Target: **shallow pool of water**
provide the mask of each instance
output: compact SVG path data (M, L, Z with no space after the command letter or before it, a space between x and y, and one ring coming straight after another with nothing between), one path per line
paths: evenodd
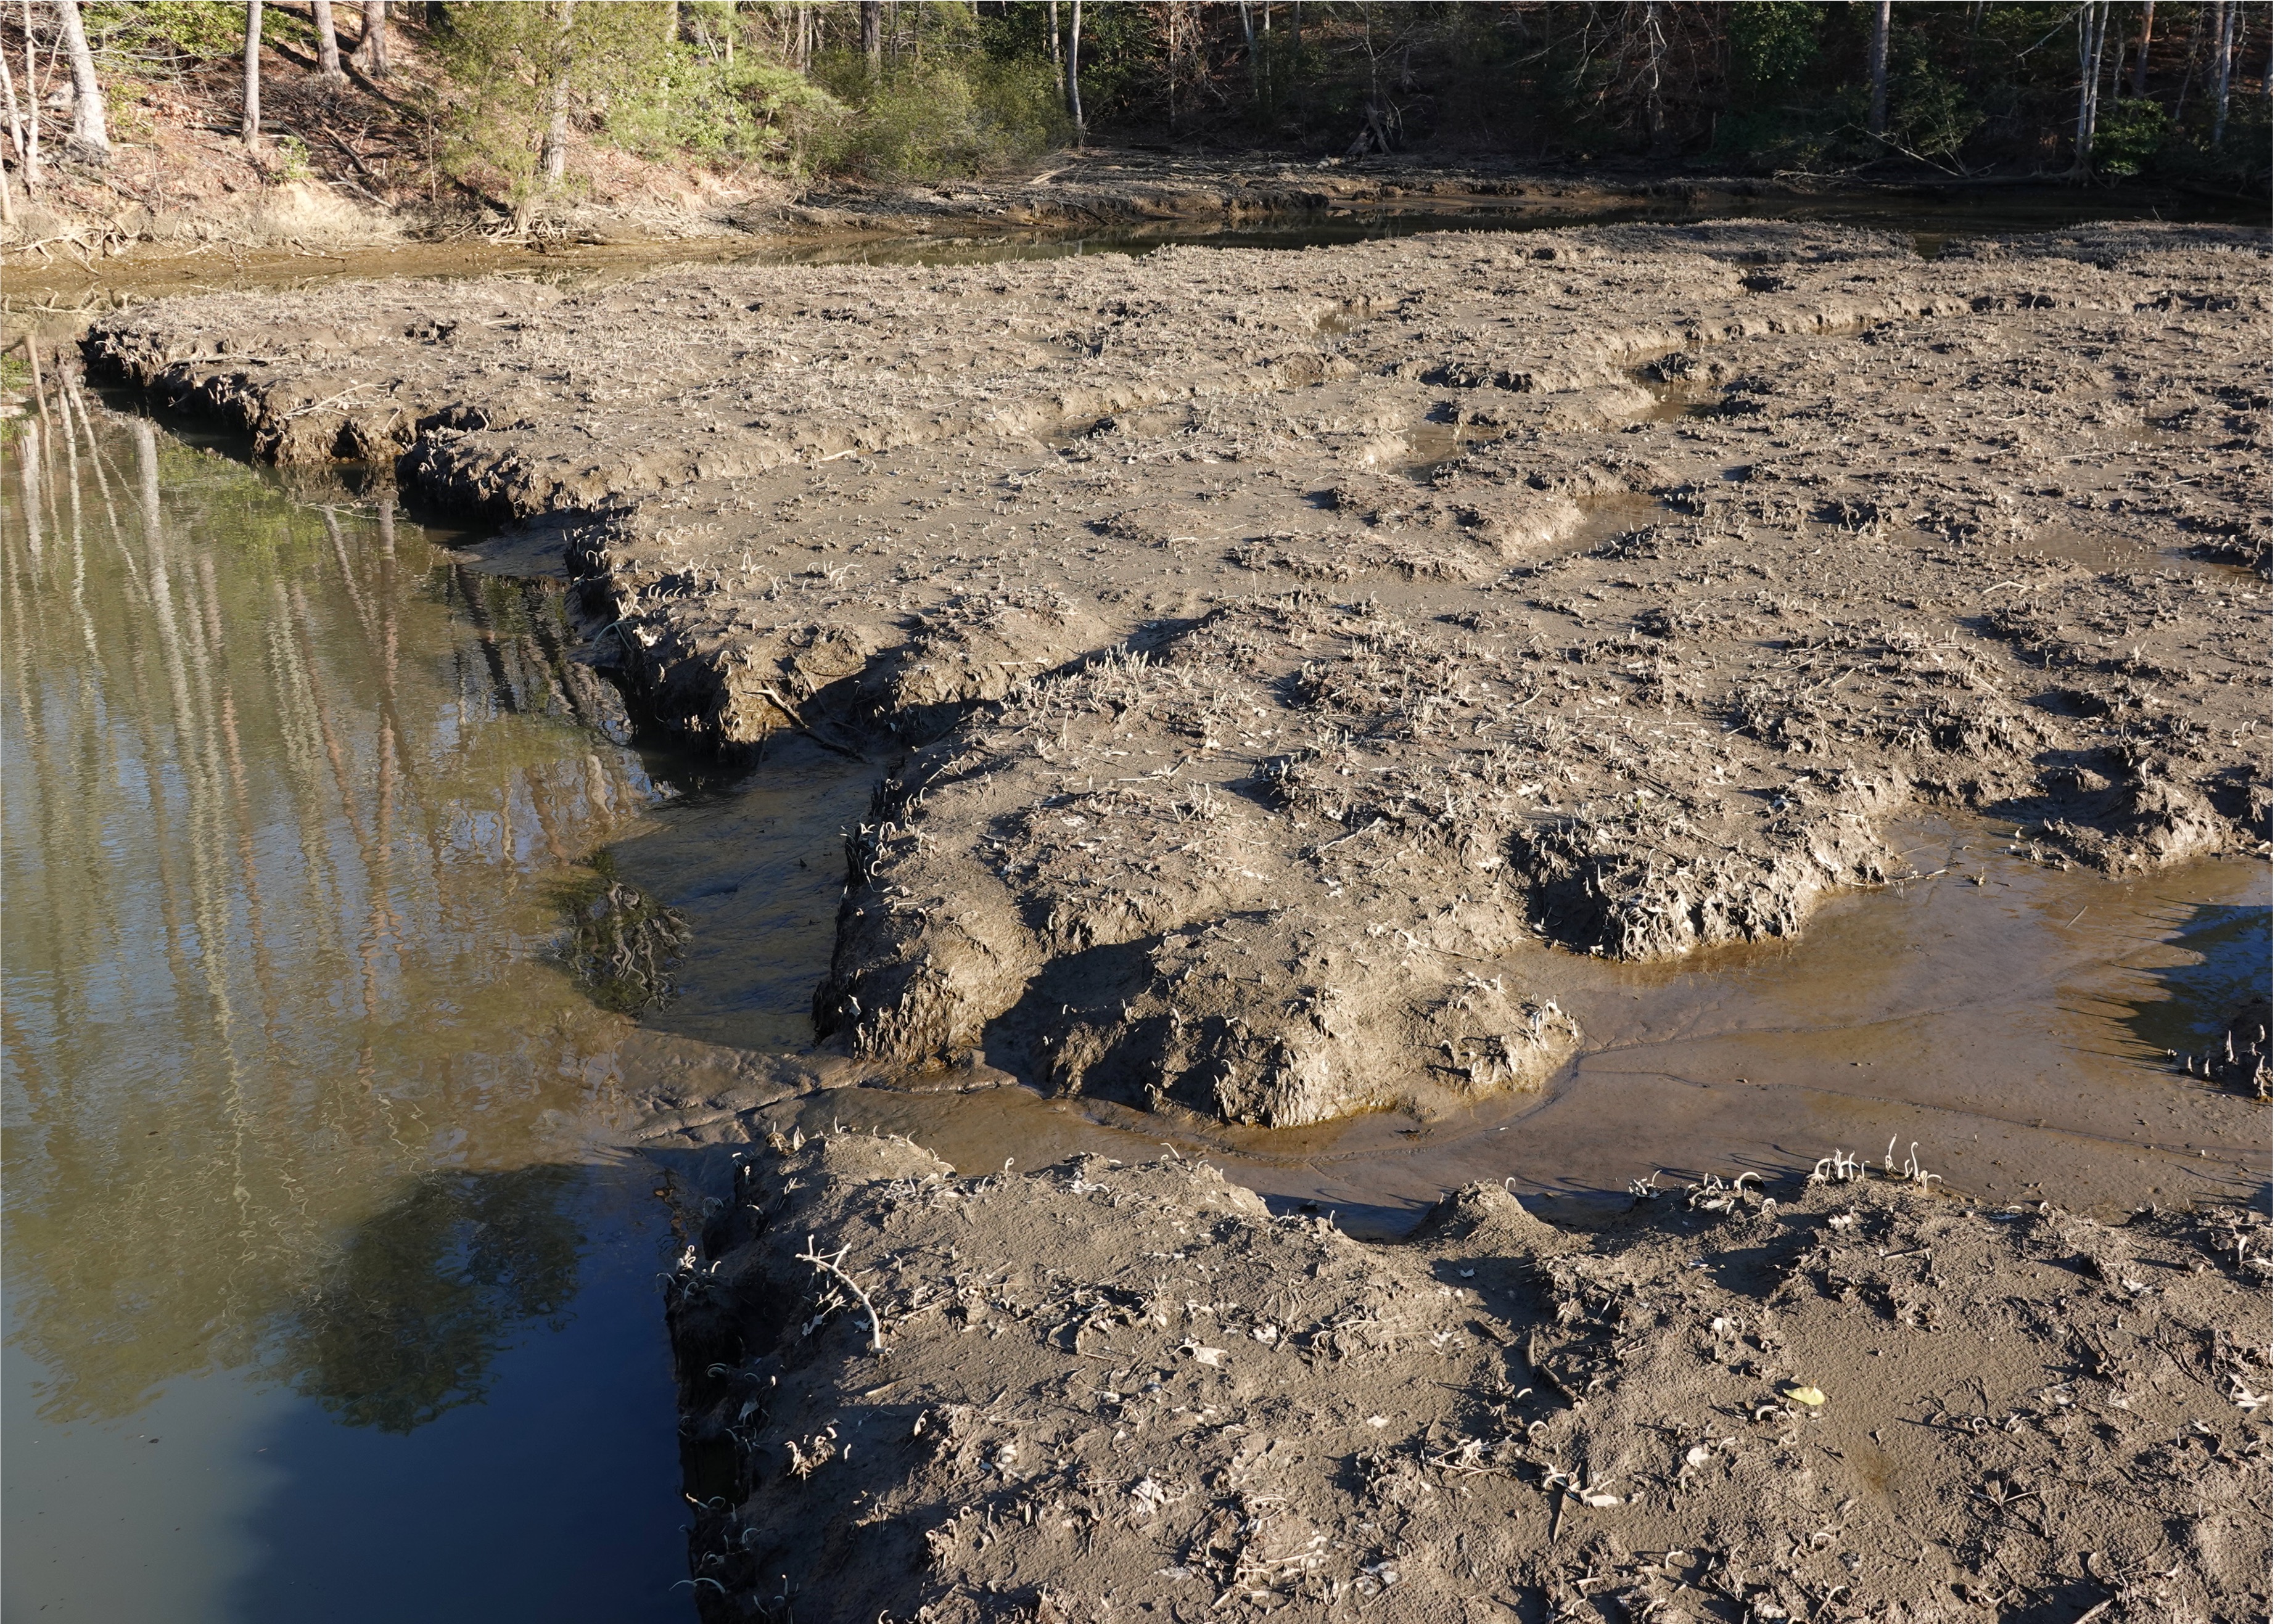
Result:
M5 1616L166 1620L679 1618L687 1614L671 1371L656 1290L674 1244L654 1167L605 1148L623 1094L614 1054L630 1023L599 1011L551 959L559 888L655 798L641 759L590 733L556 677L545 599L466 571L424 531L336 480L292 486L77 397L10 446L0 530L5 697L0 709L5 1197Z

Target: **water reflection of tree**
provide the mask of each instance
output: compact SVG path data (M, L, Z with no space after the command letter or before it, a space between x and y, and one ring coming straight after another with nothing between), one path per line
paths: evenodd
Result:
M278 1354L283 1371L300 1391L349 1424L406 1433L454 1408L482 1399L492 1360L533 1320L558 1320L574 1294L583 1241L575 1210L578 1172L564 1167L537 1167L502 1173L433 1172L417 1180L404 1196L365 1222L303 1305Z
M343 1236L437 1161L498 1168L556 1158L566 1120L608 1102L618 1025L545 961L554 878L612 833L639 798L636 764L571 726L571 711L527 702L545 684L533 629L551 609L510 586L482 585L486 624L454 612L450 565L417 531L321 488L289 501L265 478L57 390L49 423L19 424L0 517L0 940L8 1270L17 1341L51 1372L42 1407L54 1418L121 1413L172 1374L256 1361ZM499 684L484 646L497 645L513 684Z

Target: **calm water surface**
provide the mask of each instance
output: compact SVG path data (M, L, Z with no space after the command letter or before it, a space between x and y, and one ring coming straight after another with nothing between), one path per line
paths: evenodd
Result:
M639 758L588 731L556 676L547 601L454 564L438 536L333 483L295 488L77 397L47 432L10 443L0 546L4 1021L6 1618L201 1620L686 1617L673 1394L655 1279L672 1243L654 1168L595 1149L622 1090L613 1053L629 1023L597 1009L549 959L561 889L601 842L630 828L656 793Z

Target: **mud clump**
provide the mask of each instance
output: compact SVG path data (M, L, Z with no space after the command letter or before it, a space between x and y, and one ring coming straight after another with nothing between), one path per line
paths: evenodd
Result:
M336 292L161 302L95 328L90 362L168 402L222 415L280 461L382 456L426 500L511 517L560 550L600 661L657 728L731 753L790 731L880 762L889 780L851 847L836 949L813 1008L827 1041L865 1068L910 1074L985 1056L1043 1086L1222 1120L1288 1125L1389 1107L1429 1114L1546 1079L1584 1039L1559 1007L1560 950L1654 960L1799 933L1827 895L1909 873L1885 831L1923 808L1988 819L2022 855L2120 873L2267 846L2268 583L2208 556L2264 560L2269 502L2265 381L2244 359L2269 330L2264 237L2239 230L2127 224L1955 247L1926 262L1899 238L1847 228L1725 223L1416 237L1292 253L1227 249L947 268L680 268L585 291L503 281L375 286L343 326Z
M2267 1608L2267 1222L2249 1212L2145 1212L2112 1227L2044 1205L1990 1210L1843 1156L1767 1194L1752 1180L1645 1191L1628 1212L1583 1227L1546 1220L1492 1184L1447 1196L1404 1244L1362 1245L1321 1215L1279 1214L1203 1164L1081 1159L1032 1174L964 1178L910 1141L846 1134L758 1146L668 1289L683 1390L695 1603L705 1620L1068 1619L1372 1606L1394 1618L1576 1615L1614 1601L1630 1617L1999 1617L2018 1593L2055 1597L2081 1616L2160 1620L2256 1617Z

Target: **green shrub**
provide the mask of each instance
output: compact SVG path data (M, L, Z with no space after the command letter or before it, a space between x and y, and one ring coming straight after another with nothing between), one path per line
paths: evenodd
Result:
M2096 125L2091 155L2095 170L2115 178L2139 175L2156 157L2173 129L2166 110L2153 100L2125 98L2113 102L2101 111Z
M453 4L435 42L450 90L436 117L444 171L471 185L498 186L516 209L525 208L540 187L540 155L548 116L547 87L566 55L574 122L624 150L651 157L683 155L773 162L785 168L802 168L808 148L843 124L847 110L827 91L754 51L731 60L722 51L667 36L670 10L658 4L584 2L574 6L565 39L553 4Z
M835 96L790 68L750 52L731 64L680 46L660 53L653 71L606 107L602 128L610 143L644 156L664 157L682 154L761 161L785 170L802 170L816 145L829 140L850 114Z
M114 71L131 64L127 71L176 72L200 62L242 52L246 10L233 0L94 0L81 8L90 48L105 60L102 65ZM263 34L268 35L278 13L264 11Z
M922 180L978 173L1036 155L1065 140L1071 133L1048 62L1031 60L997 62L974 58L912 66L888 74L862 95L853 115L840 125L823 153L828 166L882 178ZM845 83L845 64L832 62L830 77Z
M1984 121L1958 79L1938 69L1923 53L1915 51L1892 76L1889 137L1903 149L1930 160L1954 157Z

